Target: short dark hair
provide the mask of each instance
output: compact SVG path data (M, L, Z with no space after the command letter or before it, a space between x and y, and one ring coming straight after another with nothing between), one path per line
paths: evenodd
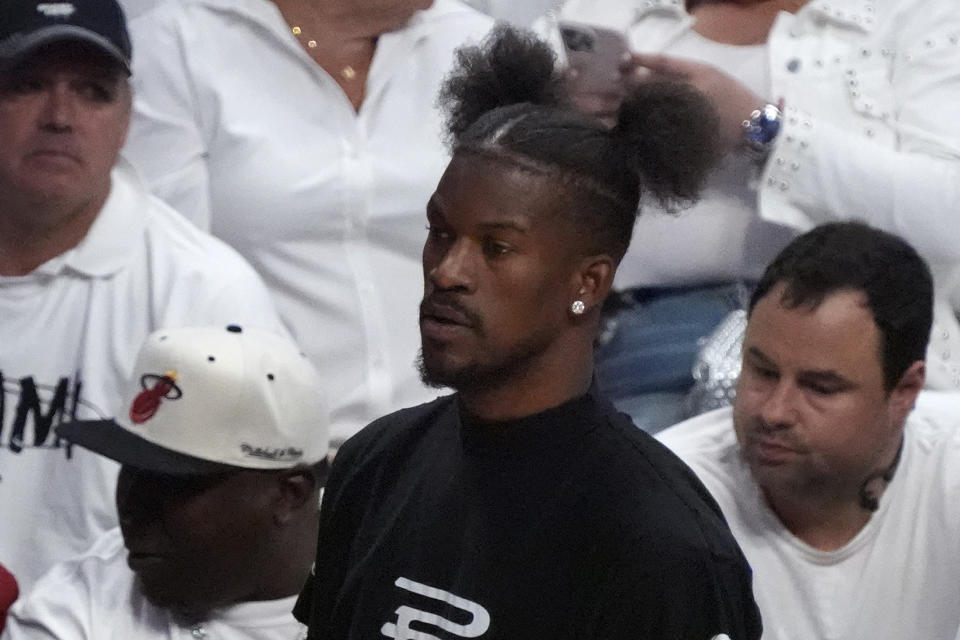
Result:
M795 239L768 266L751 297L749 311L779 283L787 285L780 302L789 308L804 306L816 307L830 294L845 290L860 291L866 296L866 305L881 333L881 356L886 390L892 390L910 365L917 360L924 360L932 324L933 282L928 265L908 243L896 235L873 228L861 222L836 222L819 226Z
M500 25L481 46L462 48L458 53L458 67L446 81L438 102L448 113L447 125L454 153L473 153L556 179L571 200L570 212L593 251L603 250L619 261L629 244L641 197L651 196L670 209L694 200L707 174L720 156L718 119L709 100L687 84L674 81L643 81L622 103L616 125L611 128L592 117L575 110L565 97L561 75L551 48L532 34Z

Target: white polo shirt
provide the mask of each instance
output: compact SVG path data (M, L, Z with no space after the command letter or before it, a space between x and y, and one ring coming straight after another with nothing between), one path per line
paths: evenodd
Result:
M66 420L111 417L118 408L120 391L131 371L135 356L147 335L160 327L237 324L284 331L265 288L253 269L232 249L200 231L160 201L146 193L129 166L115 167L110 196L83 241L72 249L48 261L26 276L0 276L0 373L3 391L0 401L0 559L12 571L24 593L49 565L85 550L103 532L117 524L113 497L117 465L101 457L58 441L52 427Z
M341 441L381 415L437 396L421 384L414 362L419 347L418 306L424 288L420 254L426 235L425 206L448 160L436 98L442 81L453 65L455 48L485 36L493 20L453 0L437 0L430 9L415 14L404 28L380 36L367 80L366 97L358 114L336 82L302 49L275 4L267 0L184 0L165 4L133 21L135 112L125 154L145 175L151 190L195 222L234 246L260 272L274 296L282 317L319 370L332 405L331 438Z

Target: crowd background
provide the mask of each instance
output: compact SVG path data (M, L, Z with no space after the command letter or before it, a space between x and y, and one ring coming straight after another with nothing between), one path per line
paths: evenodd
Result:
M105 418L131 368L135 347L154 329L173 325L247 323L290 334L317 368L330 408L331 453L376 418L445 393L422 380L416 366L423 285L424 208L451 158L436 95L457 59L457 48L482 41L498 18L536 29L564 57L563 19L624 33L628 46L616 74L622 88L657 77L682 80L703 91L716 113L726 154L698 203L677 209L646 207L603 314L596 352L600 388L644 430L654 432L698 413L689 401L693 366L713 332L730 313L743 310L770 260L795 238L823 222L857 220L904 237L931 266L937 299L925 371L910 378L945 394L935 401L937 420L959 408L960 334L960 120L952 115L960 101L960 11L947 0L889 0L732 2L661 0L572 0L568 2L473 2L480 13L454 0L330 0L319 9L307 0L126 0L133 45L131 95L118 92L110 131L116 144L101 154L116 165L102 179L100 201L78 246L22 273L2 273L7 308L0 370L20 381L84 384L86 418ZM0 562L13 570L25 592L51 564L75 555L118 524L110 497L118 466L55 440L42 451L0 450L0 499L12 505L0 539ZM573 76L567 75L575 106L601 118L616 112L626 90L578 95ZM779 106L776 136L741 144L764 104ZM952 496L955 465L947 447L937 490ZM42 130L67 131L66 110L44 110ZM37 340L56 346L59 360L35 358ZM942 531L952 532L954 513L946 508L930 517L950 519ZM50 300L68 300L74 316L57 312ZM957 626L945 615L937 629ZM661 114L682 121L690 112Z

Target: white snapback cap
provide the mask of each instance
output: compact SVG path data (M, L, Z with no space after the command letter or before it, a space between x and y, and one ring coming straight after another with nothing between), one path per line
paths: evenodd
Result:
M56 428L59 437L124 464L151 471L173 474L207 474L236 468L274 470L318 463L328 455L329 412L316 371L292 340L276 334L230 325L225 328L179 328L152 332L139 352L132 377L123 393L123 405L114 420L68 422Z

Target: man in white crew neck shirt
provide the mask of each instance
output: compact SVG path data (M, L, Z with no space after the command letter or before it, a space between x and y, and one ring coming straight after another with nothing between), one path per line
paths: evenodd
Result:
M52 428L68 418L104 418L117 403L117 390L129 373L137 347L153 329L187 324L239 322L284 331L259 276L231 249L202 233L144 190L130 167L117 161L131 114L131 95L128 78L131 50L122 12L113 0L72 0L65 2L6 0L0 6L0 378L2 385L0 400L0 561L12 571L24 592L50 564L85 550L103 532L117 525L111 498L117 465L62 443Z
M155 332L145 342L124 392L115 420L66 423L57 429L61 438L122 463L115 496L121 529L108 532L85 555L55 565L12 609L3 640L169 640L189 638L216 640L297 640L305 629L292 616L294 601L310 570L318 524L319 490L326 476L328 414L315 369L290 339L229 324L225 327L182 328Z
M960 465L960 400L940 400L940 407L912 410L925 380L924 356L932 319L932 283L929 269L915 251L900 238L858 223L835 223L818 227L793 241L768 267L752 297L743 349L743 365L734 407L709 413L661 432L658 437L692 467L716 499L754 571L754 589L764 622L763 640L835 639L852 640L897 639L952 640L960 623Z

